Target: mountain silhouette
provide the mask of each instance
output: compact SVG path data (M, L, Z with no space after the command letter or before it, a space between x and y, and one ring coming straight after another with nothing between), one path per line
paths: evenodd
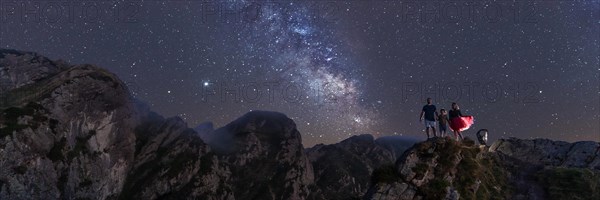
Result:
M210 122L191 128L179 117L166 118L152 111L149 107L132 97L127 86L113 73L93 65L71 65L62 61L53 61L35 53L1 49L0 55L0 169L0 199L249 199L600 199L600 155L598 143L589 141L570 143L545 139L501 139L488 147L477 145L470 139L460 142L445 138L435 138L423 141L397 136L375 138L371 135L353 136L338 143L305 148L295 122L282 113L267 111L252 111L216 130Z

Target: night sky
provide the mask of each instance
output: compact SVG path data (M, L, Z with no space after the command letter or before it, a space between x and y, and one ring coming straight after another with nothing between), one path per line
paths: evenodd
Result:
M334 143L353 135L369 133L376 136L395 135L424 138L424 125L419 123L419 114L426 98L431 97L438 108L449 108L451 102L458 102L463 113L475 116L475 125L463 133L472 138L478 129L489 129L491 141L504 137L535 138L539 137L569 141L591 140L600 141L600 42L600 4L598 0L548 1L316 1L247 1L241 0L219 1L168 0L126 1L47 1L0 0L0 47L36 52L54 59L62 59L74 64L91 63L116 73L129 87L136 97L164 116L180 116L191 127L210 120L218 128L251 110L269 110L283 112L297 123L306 147L319 143Z

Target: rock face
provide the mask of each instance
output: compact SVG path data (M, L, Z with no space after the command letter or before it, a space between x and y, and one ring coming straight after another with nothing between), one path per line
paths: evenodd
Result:
M5 93L11 90L22 87L22 86L34 83L48 77L56 74L65 68L68 67L61 62L55 62L48 59L35 53L29 52L21 52L13 50L0 49L0 66L2 66L0 73L0 93Z
M23 53L7 54L14 52L3 50L0 59L0 78L3 82L2 86L4 97L0 131L0 168L5 170L0 171L0 199L16 199L99 198L103 199L116 197L120 193L129 169L133 162L135 146L135 136L133 132L136 125L135 111L130 103L130 96L124 84L109 72L89 65L81 65L65 68L35 54Z
M493 155L487 154L479 147L472 145L463 145L448 138L434 138L417 144L410 149L398 160L394 166L377 169L373 174L373 185L366 195L365 199L459 199L473 199L508 198L504 195L510 194L506 181L506 172L492 166L498 164L498 158Z
M196 132L191 129L179 118L164 119L156 114L150 114L136 130L136 159L119 199L278 199L304 199L308 194L308 185L313 183L312 166L303 152L300 135L291 119L280 113L255 111L247 114L224 127L214 131L210 145L205 143Z
M540 139L532 140L525 140L513 138L499 140L489 148L485 147L475 146L473 141L457 142L448 139L436 138L415 145L404 154L397 162L394 167L386 167L375 170L373 174L374 183L364 199L544 199L596 199L600 197L600 172L595 165L598 152L588 154L598 147L596 142L588 142L567 143Z
M315 172L315 185L312 190L311 195L311 199L356 199L360 198L365 194L369 187L370 181L370 175L374 169L386 165L391 165L396 159L395 155L394 142L398 148L407 148L410 146L404 146L397 140L390 140L383 144L379 143L370 135L360 135L351 137L339 143L330 145L317 145L306 150Z
M203 133L230 139L226 149L214 149L203 141L200 135L190 128L179 118L164 119L130 97L127 88L116 76L100 68L90 65L71 66L52 61L33 53L10 50L0 50L0 76L3 100L0 108L0 167L0 182L0 199L234 199L256 198L261 199L302 199L308 196L308 187L313 181L312 166L305 154L300 135L293 121L282 114L269 112L251 112L221 129L213 131L211 126Z
M304 153L300 134L292 120L280 113L261 111L252 111L222 128L216 130L215 133L221 140L214 140L225 144L229 149L220 149L221 159L225 161L230 165L232 182L232 188L236 197L246 199L305 199L308 195L308 185L313 184L312 166Z
M491 146L490 151L497 151L526 162L536 165L541 165L567 167L587 168L600 170L600 143L590 141L586 141L571 143L560 141L554 141L546 139L523 140L515 138L511 138L507 139L500 139Z
M50 60L34 53L0 49L0 170L0 199L196 199L219 200L254 199L396 199L600 199L599 143L593 142L568 143L541 139L525 140L512 138L500 140L489 148L476 146L473 141L456 142L449 139L437 138L415 144L406 138L386 137L375 139L370 135L354 136L336 144L319 145L305 150L295 123L284 114L264 111L250 112L225 126L215 130L210 122L191 130L181 118L164 118L131 97L126 86L112 73L91 65L69 65L63 62Z
M210 147L201 140L199 136L178 117L165 119L155 113L149 113L135 131L136 139L135 158L134 163L128 175L126 184L118 198L123 199L180 199L184 197L191 199L233 199L233 194L226 183L228 172L217 159L214 153L210 152Z

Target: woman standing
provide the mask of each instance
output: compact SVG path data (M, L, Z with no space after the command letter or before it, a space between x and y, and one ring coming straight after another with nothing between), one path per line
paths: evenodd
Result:
M459 136L461 140L464 139L461 133L463 131L468 129L473 123L473 117L471 116L463 116L457 103L452 103L452 108L449 112L448 115L450 123L450 127L453 131L457 141L459 138Z

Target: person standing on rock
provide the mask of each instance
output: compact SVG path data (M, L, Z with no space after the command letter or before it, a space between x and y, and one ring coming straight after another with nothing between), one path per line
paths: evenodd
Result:
M463 116L458 105L458 104L453 102L451 105L451 109L448 114L450 124L450 128L452 129L454 134L457 140L461 139L465 139L464 138L461 133L463 131L468 129L473 123L473 117L471 116Z
M431 98L427 98L427 105L423 106L422 111L420 115L420 122L424 120L425 120L425 124L427 137L429 140L430 136L429 131L431 128L433 132L433 137L436 137L436 131L435 127L438 114L436 110L436 106L432 104L432 100Z
M440 108L440 115L438 116L439 128L439 136L441 137L445 137L449 135L447 132L449 121L448 116L446 110L442 108L441 110Z

